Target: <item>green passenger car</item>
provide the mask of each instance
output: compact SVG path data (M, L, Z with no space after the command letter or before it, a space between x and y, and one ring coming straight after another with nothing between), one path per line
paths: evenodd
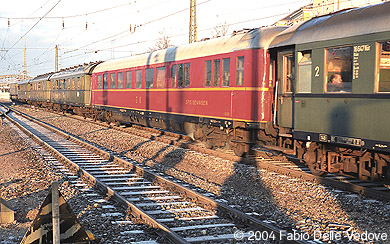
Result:
M313 171L324 172L339 172L356 174L363 179L390 179L390 112L390 53L390 3L376 5L342 11L313 19L288 29L280 34L271 45L272 58L277 64L278 89L277 94L277 124L286 134L294 136L296 152L312 167Z
M91 74L94 67L99 63L91 63L67 69L56 73L51 76L49 82L50 92L50 100L54 107L60 110L66 109L71 110L75 113L82 114L86 113L91 105Z

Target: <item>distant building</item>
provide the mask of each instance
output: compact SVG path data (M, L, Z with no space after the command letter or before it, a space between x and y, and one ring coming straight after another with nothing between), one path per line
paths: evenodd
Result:
M276 22L274 25L293 25L310 19L314 17L324 15L335 12L345 9L365 6L379 3L383 2L390 1L390 0L312 0L311 4L304 6L297 10L296 10L284 18Z
M389 0L313 0L313 7L312 11L314 16L324 15L341 10L350 8L361 7L363 6L375 4L388 1Z
M293 25L310 19L313 17L314 17L312 13L313 8L313 4L309 4L309 5L304 6L299 9L294 11L284 18L276 22L274 25L284 26L285 25Z

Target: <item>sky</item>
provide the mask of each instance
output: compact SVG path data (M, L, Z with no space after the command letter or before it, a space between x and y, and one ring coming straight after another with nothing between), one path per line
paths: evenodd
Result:
M59 46L59 68L65 68L88 62L106 60L140 54L148 52L160 37L162 32L169 36L171 45L178 46L188 43L189 36L190 0L69 0L1 0L0 19L0 75L13 74L19 74L23 71L24 47L26 46L27 71L29 76L34 77L38 75L55 71L55 46ZM214 28L219 25L226 25L229 33L247 28L254 28L270 25L302 6L309 4L311 0L242 0L238 1L226 0L197 0L197 32L198 40L212 37L215 32Z

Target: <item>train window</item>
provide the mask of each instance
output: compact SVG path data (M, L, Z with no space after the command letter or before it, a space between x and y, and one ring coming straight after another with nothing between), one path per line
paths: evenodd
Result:
M142 88L142 70L136 70L135 77L135 88Z
M238 86L242 86L244 83L244 56L239 56L238 58L237 56L237 61L236 78L236 85Z
M72 81L71 84L72 82L71 87L73 91L75 88L75 79L73 78L70 80Z
M71 81L71 80L70 77L67 81L67 89L70 90L71 88L71 84L72 86Z
M219 86L220 82L220 59L216 59L215 61L214 59L214 64L213 81L213 86Z
M124 73L120 72L117 74L117 81L118 85L117 83L117 88L119 89L123 88L123 74Z
M226 58L221 61L223 61L222 68L222 85L223 87L227 87L229 86L230 76L230 58Z
M109 77L109 80L110 88L115 88L115 73L111 73Z
M294 59L292 54L288 54L283 56L283 66L284 72L283 70L284 91L288 93L291 92L292 92L292 88L294 77L293 73L294 69Z
M387 42L382 42L378 44L380 45L379 52L379 71L378 69L379 74L377 91L380 92L390 92L390 41L385 41Z
M326 50L327 79L326 92L352 92L352 74L353 46L346 46L344 47L330 48Z
M171 78L172 84L171 82L172 87L176 87L177 85L177 65L172 65L171 74Z
M311 53L312 52L309 51L305 52L298 52L298 73L297 88L297 92L300 93L310 93L311 91L311 86L312 62Z
M77 90L81 89L80 88L80 84L81 86L80 81L80 77L77 77L76 80L77 85L76 83ZM98 77L99 77L99 76L98 75ZM101 84L100 83L100 85L101 85ZM100 86L100 88L101 88L101 87Z
M165 67L159 67L155 70L157 70L156 79L156 87L159 88L165 88L166 86L166 80Z
M184 71L183 68L183 64L179 64L178 67L178 87L182 88L183 86L183 75Z
M190 63L185 63L184 67L185 71L184 69L185 73L184 71L185 79L185 87L190 87Z
M145 88L153 88L153 68L148 68L147 70L146 68L145 77Z
M108 89L108 84L109 86L108 79L108 73L104 73L106 74L103 74L103 89Z
M84 85L85 81L84 83L84 76L82 76L81 79L81 84L80 88L83 89L84 89L85 86Z
M102 87L102 77L103 76L99 75L97 77L97 89L101 89Z
M132 71L127 71L126 74L126 88L132 88Z
M205 86L211 86L211 80L212 68L212 64L211 60L207 60L209 61L205 61Z

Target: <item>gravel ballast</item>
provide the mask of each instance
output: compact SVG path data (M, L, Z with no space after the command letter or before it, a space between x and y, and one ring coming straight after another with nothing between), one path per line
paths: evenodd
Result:
M315 234L322 237L322 240L331 243L390 243L390 203L361 196L322 185L280 175L259 169L254 165L246 165L217 158L158 142L120 132L104 127L72 119L35 109L18 107L20 110L80 137L103 146L111 150L166 173L211 193L215 194L216 198L246 213L250 213L255 217L286 229L286 233L294 233L294 230L300 230L311 235ZM341 233L344 237L336 240L330 235L334 233ZM367 235L381 238L375 241L364 239ZM353 240L353 234L362 238Z

